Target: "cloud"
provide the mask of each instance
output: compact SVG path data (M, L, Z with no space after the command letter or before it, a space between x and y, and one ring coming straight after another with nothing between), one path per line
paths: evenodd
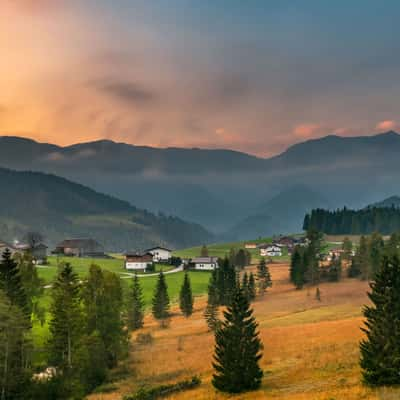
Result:
M397 124L396 121L392 120L383 120L378 123L375 128L378 130L383 131L387 131L396 129Z
M158 95L153 91L147 88L140 84L135 82L113 81L112 80L108 82L98 82L94 84L95 88L112 97L118 100L129 104L140 105L145 105L154 103L158 100Z
M293 131L295 136L302 139L307 139L313 137L318 134L318 132L322 129L321 125L313 123L303 123L305 124L300 124L296 126L295 126Z

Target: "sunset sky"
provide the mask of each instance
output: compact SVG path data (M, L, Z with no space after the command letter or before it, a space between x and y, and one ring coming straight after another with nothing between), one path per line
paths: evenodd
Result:
M105 138L139 145L229 148L264 156L276 154L295 142L332 133L343 135L371 134L397 128L400 123L400 25L398 21L400 1L338 0L269 1L265 0L153 0L1 0L0 15L0 134L24 136L63 145Z

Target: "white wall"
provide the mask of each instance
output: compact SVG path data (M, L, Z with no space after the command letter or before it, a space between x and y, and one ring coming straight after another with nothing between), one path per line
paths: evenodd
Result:
M214 270L216 268L216 264L214 263L196 263L195 265L195 269L200 270Z
M125 268L128 270L145 270L147 267L148 263L144 262L126 262L125 264Z
M169 260L171 257L171 252L163 249L153 249L155 250L151 250L150 253L153 254L153 261L165 260Z

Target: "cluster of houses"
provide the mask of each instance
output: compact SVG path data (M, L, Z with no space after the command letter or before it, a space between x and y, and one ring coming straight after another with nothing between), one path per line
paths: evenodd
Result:
M295 246L305 246L307 243L307 239L302 237L281 236L273 239L272 243L246 243L245 246L246 249L259 249L261 257L274 257L283 255L283 248L287 248L289 256L291 254Z

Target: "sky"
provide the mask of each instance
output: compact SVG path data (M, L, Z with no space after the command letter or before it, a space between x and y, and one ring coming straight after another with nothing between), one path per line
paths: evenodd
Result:
M346 136L369 135L397 128L400 124L400 67L399 22L400 2L389 0L383 2L366 0L247 0L215 0L211 1L177 0L1 0L0 23L0 134L22 136L62 145L101 139L107 139L140 145L215 148L228 148L262 156L271 156L298 142L330 134Z

